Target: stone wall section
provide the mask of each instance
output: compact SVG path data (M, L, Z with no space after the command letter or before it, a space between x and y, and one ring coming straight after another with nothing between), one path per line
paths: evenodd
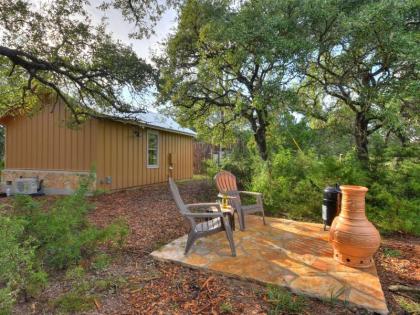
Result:
M1 176L2 187L4 188L9 180L14 185L16 179L23 177L37 177L41 180L43 180L44 193L51 195L60 195L71 194L78 188L80 179L85 178L89 176L89 172L77 171L44 170L33 170L26 169L22 170L18 169L3 169ZM91 187L91 191L96 189L96 180L94 180Z

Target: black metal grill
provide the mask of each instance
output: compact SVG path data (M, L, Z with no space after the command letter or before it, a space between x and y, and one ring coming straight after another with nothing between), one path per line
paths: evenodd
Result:
M338 184L334 187L328 186L324 190L322 209L322 217L324 225L324 230L326 230L326 226L331 226L334 219L338 214L340 210L340 194L341 192Z

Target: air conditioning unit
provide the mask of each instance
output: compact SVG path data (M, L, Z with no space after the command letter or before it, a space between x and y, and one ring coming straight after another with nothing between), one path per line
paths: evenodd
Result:
M31 177L29 178L19 178L15 180L15 185L14 190L15 194L34 194L38 193L39 181L37 177Z

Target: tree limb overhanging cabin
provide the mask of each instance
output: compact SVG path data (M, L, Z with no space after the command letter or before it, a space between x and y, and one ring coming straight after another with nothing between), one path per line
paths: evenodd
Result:
M5 116L0 118L0 122L5 128L5 167L2 173L2 185L13 183L18 177L36 177L43 180L44 191L48 194L70 194L77 188L81 176L86 176L94 169L96 180L91 189L101 189L114 190L166 182L171 168L174 179L190 179L193 175L193 139L196 133L180 125L171 119L160 114L152 113L135 114L127 118L98 114L73 129L67 126L72 117L63 104L59 103L55 105L47 104L33 116Z

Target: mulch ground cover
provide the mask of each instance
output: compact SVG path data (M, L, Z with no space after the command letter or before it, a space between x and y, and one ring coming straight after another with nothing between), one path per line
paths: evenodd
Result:
M49 285L39 297L17 304L15 314L49 314L63 312L55 302L60 296L83 289L89 296L90 308L76 313L93 314L268 314L273 307L267 296L267 288L261 285L213 274L208 272L195 270L169 263L155 261L147 254L188 232L188 225L177 209L165 184L130 190L105 194L90 198L96 207L89 215L90 222L99 226L105 226L117 219L123 218L128 223L130 231L126 244L120 249L101 248L111 259L111 263L104 268L97 270L89 268L91 261L81 263L88 271L82 280L70 280L63 274L59 273L50 278ZM376 257L377 266L390 311L394 314L404 314L404 310L401 306L401 298L416 301L416 294L388 290L389 286L397 284L413 287L418 286L420 281L419 238L398 235L385 238L382 246ZM186 203L209 201L214 201L216 193L212 185L206 181L185 181L178 185ZM306 298L304 309L299 313L308 314L365 314L363 310L354 309L334 301L322 301Z
M381 283L388 305L391 314L420 314L420 238L401 234L395 234L391 236L382 237L381 247L375 257L377 269L380 277Z

